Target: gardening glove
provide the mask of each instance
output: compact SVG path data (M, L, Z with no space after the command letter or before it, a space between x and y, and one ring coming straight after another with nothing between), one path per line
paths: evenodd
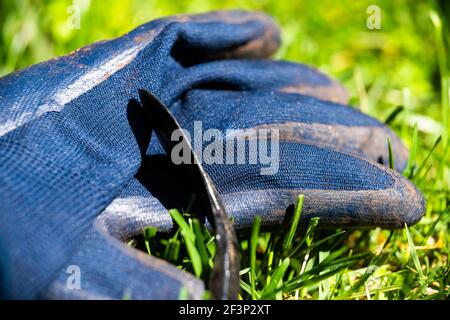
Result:
M137 96L137 88L142 87L150 90L169 106L175 105L188 89L204 84L214 87L227 83L228 89L238 87L249 81L230 80L209 81L226 70L203 69L198 63L223 57L263 57L276 49L277 33L270 20L259 15L231 12L191 17L192 22L178 22L189 18L183 17L155 21L119 39L82 49L72 56L42 64L3 79L1 96L5 111L1 116L2 149L6 150L6 171L2 170L1 192L7 203L1 207L2 231L7 243L12 242L12 233L20 237L2 261L6 270L14 270L7 274L7 297L83 297L120 298L125 294L124 288L130 288L132 298L176 298L181 287L187 288L190 296L198 298L203 290L203 284L166 263L127 248L117 238L118 233L132 235L137 225L146 225L149 214L158 221L158 210L165 210L163 206L140 181L149 167L145 151L151 128L142 124L141 109L129 99ZM281 87L270 81L257 86L314 94L319 97L344 102L339 89L329 97L331 90L315 90L309 81L285 80ZM82 290L72 290L66 283L72 266L78 266L82 272ZM200 31L207 27L218 27L224 33L211 35ZM145 156L136 179L132 178L141 161L140 154ZM52 75L52 80L36 78L45 72ZM148 196L149 203L141 203L142 196ZM30 256L19 254L25 247ZM111 203L96 220L98 213ZM165 225L164 216L160 222ZM251 89L254 81L246 89Z

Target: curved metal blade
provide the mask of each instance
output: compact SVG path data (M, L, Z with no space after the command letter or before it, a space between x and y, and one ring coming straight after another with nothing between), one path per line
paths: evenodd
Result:
M208 287L212 294L214 299L236 299L239 292L239 260L236 236L216 188L213 182L200 163L183 131L179 124L167 108L152 93L142 89L139 92L142 104L150 116L152 125L158 138L166 152L170 156L173 148L179 143L185 143L187 149L183 150L190 150L191 156L191 164L180 164L183 168L186 175L189 178L193 191L197 196L196 200L198 211L204 213L213 227L216 234L216 249L213 272L210 278ZM178 129L182 137L182 142L171 140L172 133Z

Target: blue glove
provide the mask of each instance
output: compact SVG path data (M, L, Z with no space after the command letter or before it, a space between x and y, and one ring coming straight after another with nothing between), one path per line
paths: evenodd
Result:
M164 205L177 204L170 196L178 192L166 192L167 181L176 178L176 171L153 138L149 148L151 128L143 116L144 111L138 103L138 89L145 88L160 98L172 111L183 127L189 130L194 120L202 120L204 127L217 129L267 127L280 129L280 160L278 174L260 176L261 165L209 165L205 166L221 193L228 213L234 216L238 228L248 226L256 214L262 215L265 223L277 223L298 192L306 194L305 217L320 216L325 225L400 227L403 222L414 223L423 213L423 199L412 185L395 172L361 158L386 161L386 138L391 136L400 170L408 154L393 133L376 121L346 106L325 101L346 102L346 94L340 85L306 66L272 62L216 61L225 58L266 58L277 48L279 41L277 27L264 15L233 11L190 16L179 16L153 21L120 38L83 48L70 55L40 64L0 79L0 196L0 231L3 250L0 266L4 272L5 283L3 295L9 298L120 298L128 291L133 298L177 298L181 287L185 287L192 298L199 298L204 290L203 282L163 261L129 248L121 241L140 232L145 225L154 224L163 231L171 228L172 222ZM68 284L72 270L80 271L80 289L75 290ZM384 148L375 147L378 139Z

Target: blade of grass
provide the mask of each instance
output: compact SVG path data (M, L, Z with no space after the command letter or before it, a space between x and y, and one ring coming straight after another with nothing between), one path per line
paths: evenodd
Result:
M386 125L390 125L396 118L404 109L404 107L400 105L401 106L397 106L386 119L385 122Z
M149 255L153 255L151 254L150 243L150 239L154 237L156 237L155 236L157 232L157 228L156 227L148 226L150 227L145 227L143 230L143 234L145 245L146 248Z
M168 242L166 248L164 252L164 259L165 259L171 262L176 263L179 259L181 244L179 240L175 238L172 238L168 240Z
M194 273L197 277L201 278L203 272L203 268L201 256L197 249L195 245L195 241L191 241L190 235L189 237L183 229L181 233L185 241L186 247L194 272Z
M181 287L179 291L178 300L188 300L189 298L189 293L186 287L182 286L184 287Z
M264 289L261 294L261 299L266 299L272 297L280 286L280 284L288 268L290 263L290 259L286 257L274 271L273 273L272 280L269 285L267 285Z
M240 270L239 275L241 276L247 274L250 270L249 266L248 268L247 268Z
M341 268L353 265L361 259L371 254L368 253L361 253L353 256L336 259L333 261L326 261L333 256L331 255L318 265L307 271L297 276L292 279L293 282L300 281L305 278L308 278L312 276L317 275L321 272L326 270L330 270L341 269Z
M297 253L297 252L305 242L308 242L308 248L310 244L309 238L310 239L311 239L317 226L319 222L319 218L312 218L309 223L308 228L305 235L300 241L291 251L288 255L290 257Z
M328 278L324 280L322 280L319 284L319 300L325 300L329 297L330 291L330 287L329 278ZM329 255L329 251L324 251L326 252L319 252L319 263L326 259ZM326 273L324 272L320 272L319 275Z
M290 219L289 208L284 215L282 223L274 228L270 234L267 247L262 260L261 267L261 271L266 271L270 274L271 267L273 263L278 263L279 259L279 255L274 252L279 252L283 248L279 245L283 243L282 239L282 235L286 234L289 225ZM270 276L268 277L269 281L270 281Z
M299 195L297 201L297 202L292 221L284 246L284 251L286 252L291 248L292 244L292 242L296 233L300 219L302 209L304 200L304 195Z
M194 271L194 273L197 277L201 278L203 272L203 268L202 259L200 254L195 245L196 241L196 237L193 231L188 223L180 212L176 209L170 209L169 212L171 216L178 225L181 231L180 231L185 243L189 258Z
M414 243L410 234L409 229L406 223L405 224L405 231L408 243L410 250L411 257L413 261L416 270L419 275L419 280L423 286L425 281L425 277L423 273L422 269L417 253L415 249Z
M181 230L181 232L184 232L184 237L188 237L192 242L195 242L195 235L188 223L180 212L176 209L171 209L170 208L169 213L174 220L178 225Z
M404 172L403 171L403 175L410 179L413 177L414 173L415 162L417 150L418 136L418 131L417 122L414 126L413 131L412 145L411 146L410 155L408 159L407 166Z
M293 281L289 283L287 283L279 289L285 293L290 293L303 288L309 287L322 281L326 279L355 264L355 261L348 261L348 262L341 264L337 267L327 272L310 278L302 277L306 279L297 279L297 281Z
M418 168L415 175L417 177L423 169L429 160L436 148L438 146L442 139L442 136L439 136L434 143L432 147L429 151L427 155Z
M308 247L304 249L297 252L298 251L294 251L288 256L290 257L294 256L295 253L297 257L298 256L299 256L313 249L313 248L318 246L330 240L340 236L346 232L347 231L343 230L336 233L319 240L313 243Z
M391 140L389 138L387 139L388 145L389 162L389 167L390 169L394 169L395 168L394 159L394 154L392 148Z
M251 295L253 300L257 299L256 294L256 251L257 247L260 228L261 219L260 216L256 216L254 220L251 234L250 243L250 267Z
M201 258L203 266L203 268L207 270L210 266L211 258L208 252L208 250L205 244L205 236L203 232L202 227L199 220L197 219L192 219L192 221L193 231L196 237L196 239L195 243Z
M252 293L252 290L249 284L248 284L241 279L240 281L240 285L241 289L248 293L251 297Z

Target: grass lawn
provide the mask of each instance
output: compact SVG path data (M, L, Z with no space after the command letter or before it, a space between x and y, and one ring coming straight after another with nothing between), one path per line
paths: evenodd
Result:
M311 64L340 80L351 93L351 104L382 121L386 121L410 149L410 163L404 174L410 178L424 194L427 202L427 212L419 224L400 230L316 230L317 220L312 220L309 226L296 225L295 221L301 216L301 194L293 219L273 230L262 230L257 219L252 229L238 235L241 255L241 299L448 299L450 295L449 234L450 212L450 91L449 42L450 4L445 1L350 1L271 1L267 0L215 1L196 0L174 1L113 0L105 7L102 1L79 1L82 15L80 29L67 29L68 8L73 1L55 1L51 2L3 0L0 4L0 76L26 66L70 51L91 42L120 35L149 20L162 16L185 12L199 12L224 8L238 8L262 10L273 16L280 23L283 43L275 58ZM208 278L214 252L214 238L191 216L171 209L172 216L196 234L196 247L188 249L181 232L176 230L171 234L155 238L156 230L148 227L140 238L129 243L170 261L204 279ZM367 9L373 3L381 8L381 30L370 30L366 27Z

